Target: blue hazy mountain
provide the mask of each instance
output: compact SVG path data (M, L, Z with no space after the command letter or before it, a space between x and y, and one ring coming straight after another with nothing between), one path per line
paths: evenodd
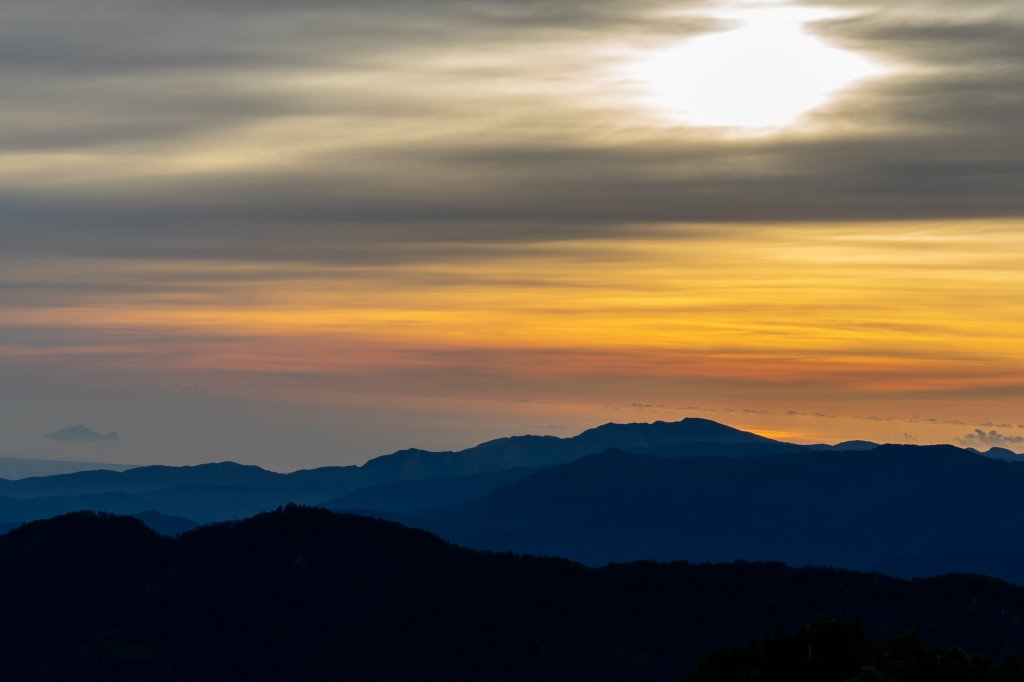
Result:
M854 451L864 451L873 449L881 445L874 442L862 440L850 440L834 444L817 444L806 446L811 449L843 452Z
M119 437L116 431L103 435L83 425L76 425L76 426L65 428L44 436L51 439L69 442L77 442L84 443L106 441L117 441Z
M884 641L914 629L927 643L990 656L1024 652L1024 589L994 580L966 575L911 582L851 572L748 563L713 565L635 563L592 570L568 561L476 552L452 546L427 533L380 521L311 509L287 508L236 523L202 527L175 539L162 538L135 519L76 514L30 524L0 538L0 646L5 680L195 680L359 680L599 682L680 680L712 651L757 639L778 627L790 630L819 619L860 620L869 638Z
M640 446L627 448L630 453L672 458L713 457L762 457L788 453L808 452L808 447L776 441L767 440L761 441L733 443L685 442Z
M537 470L530 468L515 468L503 472L402 481L363 488L323 502L319 506L337 510L368 510L392 512L409 512L474 500L504 486L526 477Z
M0 479L20 479L34 477L50 476L85 471L102 469L119 471L132 468L132 465L66 460L58 460L2 456L0 460Z
M823 565L871 569L902 556L919 557L915 571L931 572L923 560L944 553L1021 557L1024 546L1024 508L1019 501L1024 485L1024 466L990 459L953 446L885 446L868 451L802 452L763 457L664 458L612 450L538 472L469 503L420 514L419 524L458 544L478 548L563 556L592 564L643 559L704 561L775 560L797 565ZM979 559L970 570L1022 580L1024 564L988 563Z
M570 438L527 436L500 439L458 452L399 451L357 467L328 467L284 474L228 462L186 467L142 467L122 472L100 471L0 482L0 523L20 523L82 509L131 515L143 510L202 523L242 518L289 503L319 505L403 520L466 546L569 557L592 564L641 559L716 561L743 559L886 570L901 575L933 575L949 568L987 573L1023 583L1024 516L1015 503L1024 484L1024 467L950 446L881 446L861 440L814 448L779 442L705 420L689 419L672 423L604 425ZM591 449L613 444L596 455Z
M171 516L151 510L147 510L130 514L130 516L140 520L147 526L162 536L173 537L177 536L185 532L195 529L199 524L189 519L177 516Z
M80 509L124 513L148 509L205 522L244 517L288 503L322 504L356 490L392 483L499 473L512 469L555 465L610 447L671 447L678 457L683 455L687 442L701 441L702 454L709 448L763 448L763 452L795 447L704 419L686 419L674 423L632 424L606 424L571 438L544 436L520 436L494 440L459 452L432 452L421 450L405 450L374 459L361 466L327 467L284 474L229 462L180 467L158 466L139 467L120 472L103 470L17 480L0 480L0 522L20 522ZM448 504L466 499L475 482L441 480L415 488L430 504ZM479 494L490 491L485 483Z
M1011 462L1024 462L1024 456L1014 451L1000 447L992 447L986 451L980 451L973 448L966 448L969 450L978 454L991 458Z
M540 468L517 468L501 472L400 481L359 489L343 496L322 502L321 506L331 509L365 512L387 512L380 517L405 519L391 515L430 509L469 501L529 475ZM803 446L772 441L739 443L672 443L631 448L631 452L672 458L717 456L744 457L761 457L778 454L807 451Z
M272 487L279 485L284 475L268 471L256 466L235 464L230 461L192 466L152 466L138 467L124 471L96 470L59 475L13 480L0 480L0 495L11 498L29 498L62 495L78 495L103 492L114 492L137 493L187 485L214 486L237 485Z
M731 444L778 444L771 439L705 419L688 418L675 422L664 422L602 425L570 438L560 438L552 436L519 436L496 439L459 452L431 452L420 450L405 450L369 461L362 468L362 475L369 479L380 477L386 481L432 478L494 472L523 467L545 467L563 463L611 448L631 449L662 445L692 443Z

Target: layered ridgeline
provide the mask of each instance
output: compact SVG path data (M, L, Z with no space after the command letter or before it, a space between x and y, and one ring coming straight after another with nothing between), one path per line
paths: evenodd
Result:
M135 515L144 511L169 534L188 526L186 519L203 522L242 518L292 501L381 516L424 528L465 546L567 557L591 564L642 559L703 561L762 560L874 570L906 576L962 572L984 573L1024 584L1024 509L1017 503L1024 486L1024 466L950 446L920 447L851 442L833 446L804 446L782 443L699 418L672 423L605 425L571 438L526 436L501 439L459 452L400 451L356 467L333 467L282 474L230 463L185 467L145 467L122 472L102 471L0 482L0 523L14 524L82 508Z
M1024 509L1019 502L1024 486L1024 465L993 460L950 446L923 447L886 445L864 452L798 452L765 457L653 457L613 449L539 472L470 502L408 515L404 519L465 546L564 556L592 564L643 559L706 561L777 560L796 565L823 565L882 571L898 575L927 575L958 571L987 573L1024 584Z
M779 564L702 565L639 563L594 569L562 560L482 553L455 547L429 534L383 521L313 509L287 508L236 523L203 527L174 539L162 538L134 519L77 514L34 523L0 537L0 644L5 680L101 680L105 682L161 680L436 680L679 681L711 652L757 639L780 626L788 632L820 619L860 621L870 640L885 641L914 630L930 646L952 647L997 658L1009 652L1024 653L1024 588L982 577L954 576L909 582L880 576L822 569L792 569ZM714 659L701 672L714 673L730 660Z
M410 449L373 459L361 466L327 467L283 474L229 462L180 467L150 466L120 471L101 470L15 480L0 480L0 523L17 523L81 509L126 513L151 510L204 522L244 517L288 503L320 504L361 488L398 482L476 476L475 482L438 481L437 492L422 491L427 504L448 503L478 496L512 481L516 474L504 473L517 468L523 476L533 469L561 464L613 447L641 450L683 444L694 454L705 454L716 447L751 446L749 452L769 453L794 447L703 419L686 419L676 423L630 424L606 424L571 438L544 436L521 436L498 439L458 452L432 452Z

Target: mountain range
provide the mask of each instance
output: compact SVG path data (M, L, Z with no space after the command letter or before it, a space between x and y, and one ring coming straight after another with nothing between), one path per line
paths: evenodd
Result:
M777 441L700 418L668 423L602 425L571 438L525 436L497 439L456 453L406 449L356 466L313 469L284 474L228 462L185 467L141 467L121 472L95 471L0 482L0 524L13 525L82 509L141 516L169 535L195 524L240 519L290 503L314 505L400 521L468 547L566 557L593 565L634 560L703 561L759 560L882 571L906 577L935 575L952 571L984 573L1024 584L1024 515L1016 503L1024 483L1024 468L1001 452L980 453L951 446L894 446L855 440L835 445L803 446Z
M40 477L102 469L120 471L132 468L131 465L84 461L80 460L58 460L19 456L0 456L0 479L20 479L34 477Z
M127 513L148 509L208 522L243 517L287 503L320 504L361 488L392 483L505 472L511 469L545 467L560 464L612 447L647 449L683 444L694 447L701 442L723 447L745 444L765 448L765 452L794 447L703 419L686 419L675 423L633 424L608 424L565 439L548 436L519 436L499 439L457 452L433 452L409 449L373 459L361 466L326 467L284 474L230 462L175 467L149 466L120 471L100 470L14 480L0 479L0 522L21 522L79 509Z
M469 502L417 512L403 519L465 546L563 556L592 564L643 559L704 561L777 560L796 565L825 565L871 570L886 568L898 574L913 575L933 557L956 570L988 573L1024 583L1024 510L1018 502L1024 486L1024 466L988 459L951 446L922 447L889 445L865 451L783 453L770 457L655 457L615 449L543 470ZM986 559L994 554L1003 556L999 568ZM953 554L960 555L960 563L950 566Z
M623 680L678 681L712 652L823 619L859 620L870 639L883 641L913 630L932 646L959 646L971 653L997 657L1012 651L1024 655L1024 588L977 576L951 576L910 582L876 575L826 569L793 569L777 563L689 564L632 563L590 568L564 560L479 552L458 548L430 534L388 522L308 508L288 507L241 521L198 528L175 539L162 538L135 519L79 513L32 523L0 538L0 648L5 681L93 680L139 682L162 680L351 680L619 682Z

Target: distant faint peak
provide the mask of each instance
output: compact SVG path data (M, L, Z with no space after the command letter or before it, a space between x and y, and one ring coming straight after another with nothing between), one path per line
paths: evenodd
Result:
M51 439L69 442L86 442L117 441L119 437L117 430L104 435L99 433L83 425L76 425L46 435L45 437Z
M806 446L811 449L824 451L847 452L866 451L873 450L881 445L875 442L863 440L848 440L833 445L823 443Z
M872 449L879 446L879 443L863 440L849 440L838 443L833 446L835 449L848 450L863 450Z
M974 448L967 448L967 450L988 458L1012 462L1024 462L1024 456L1009 449L1000 447L992 447L987 451L981 451Z

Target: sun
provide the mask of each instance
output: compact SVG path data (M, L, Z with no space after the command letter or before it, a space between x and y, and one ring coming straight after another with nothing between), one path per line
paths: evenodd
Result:
M822 18L821 13L793 7L775 7L720 14L721 18L735 21L738 25L731 30L699 37L645 59L636 65L634 75L646 86L652 105L677 120L695 126L749 129L778 129L793 125L805 114L827 103L836 93L854 82L880 71L879 67L864 57L829 45L806 30L807 22Z

